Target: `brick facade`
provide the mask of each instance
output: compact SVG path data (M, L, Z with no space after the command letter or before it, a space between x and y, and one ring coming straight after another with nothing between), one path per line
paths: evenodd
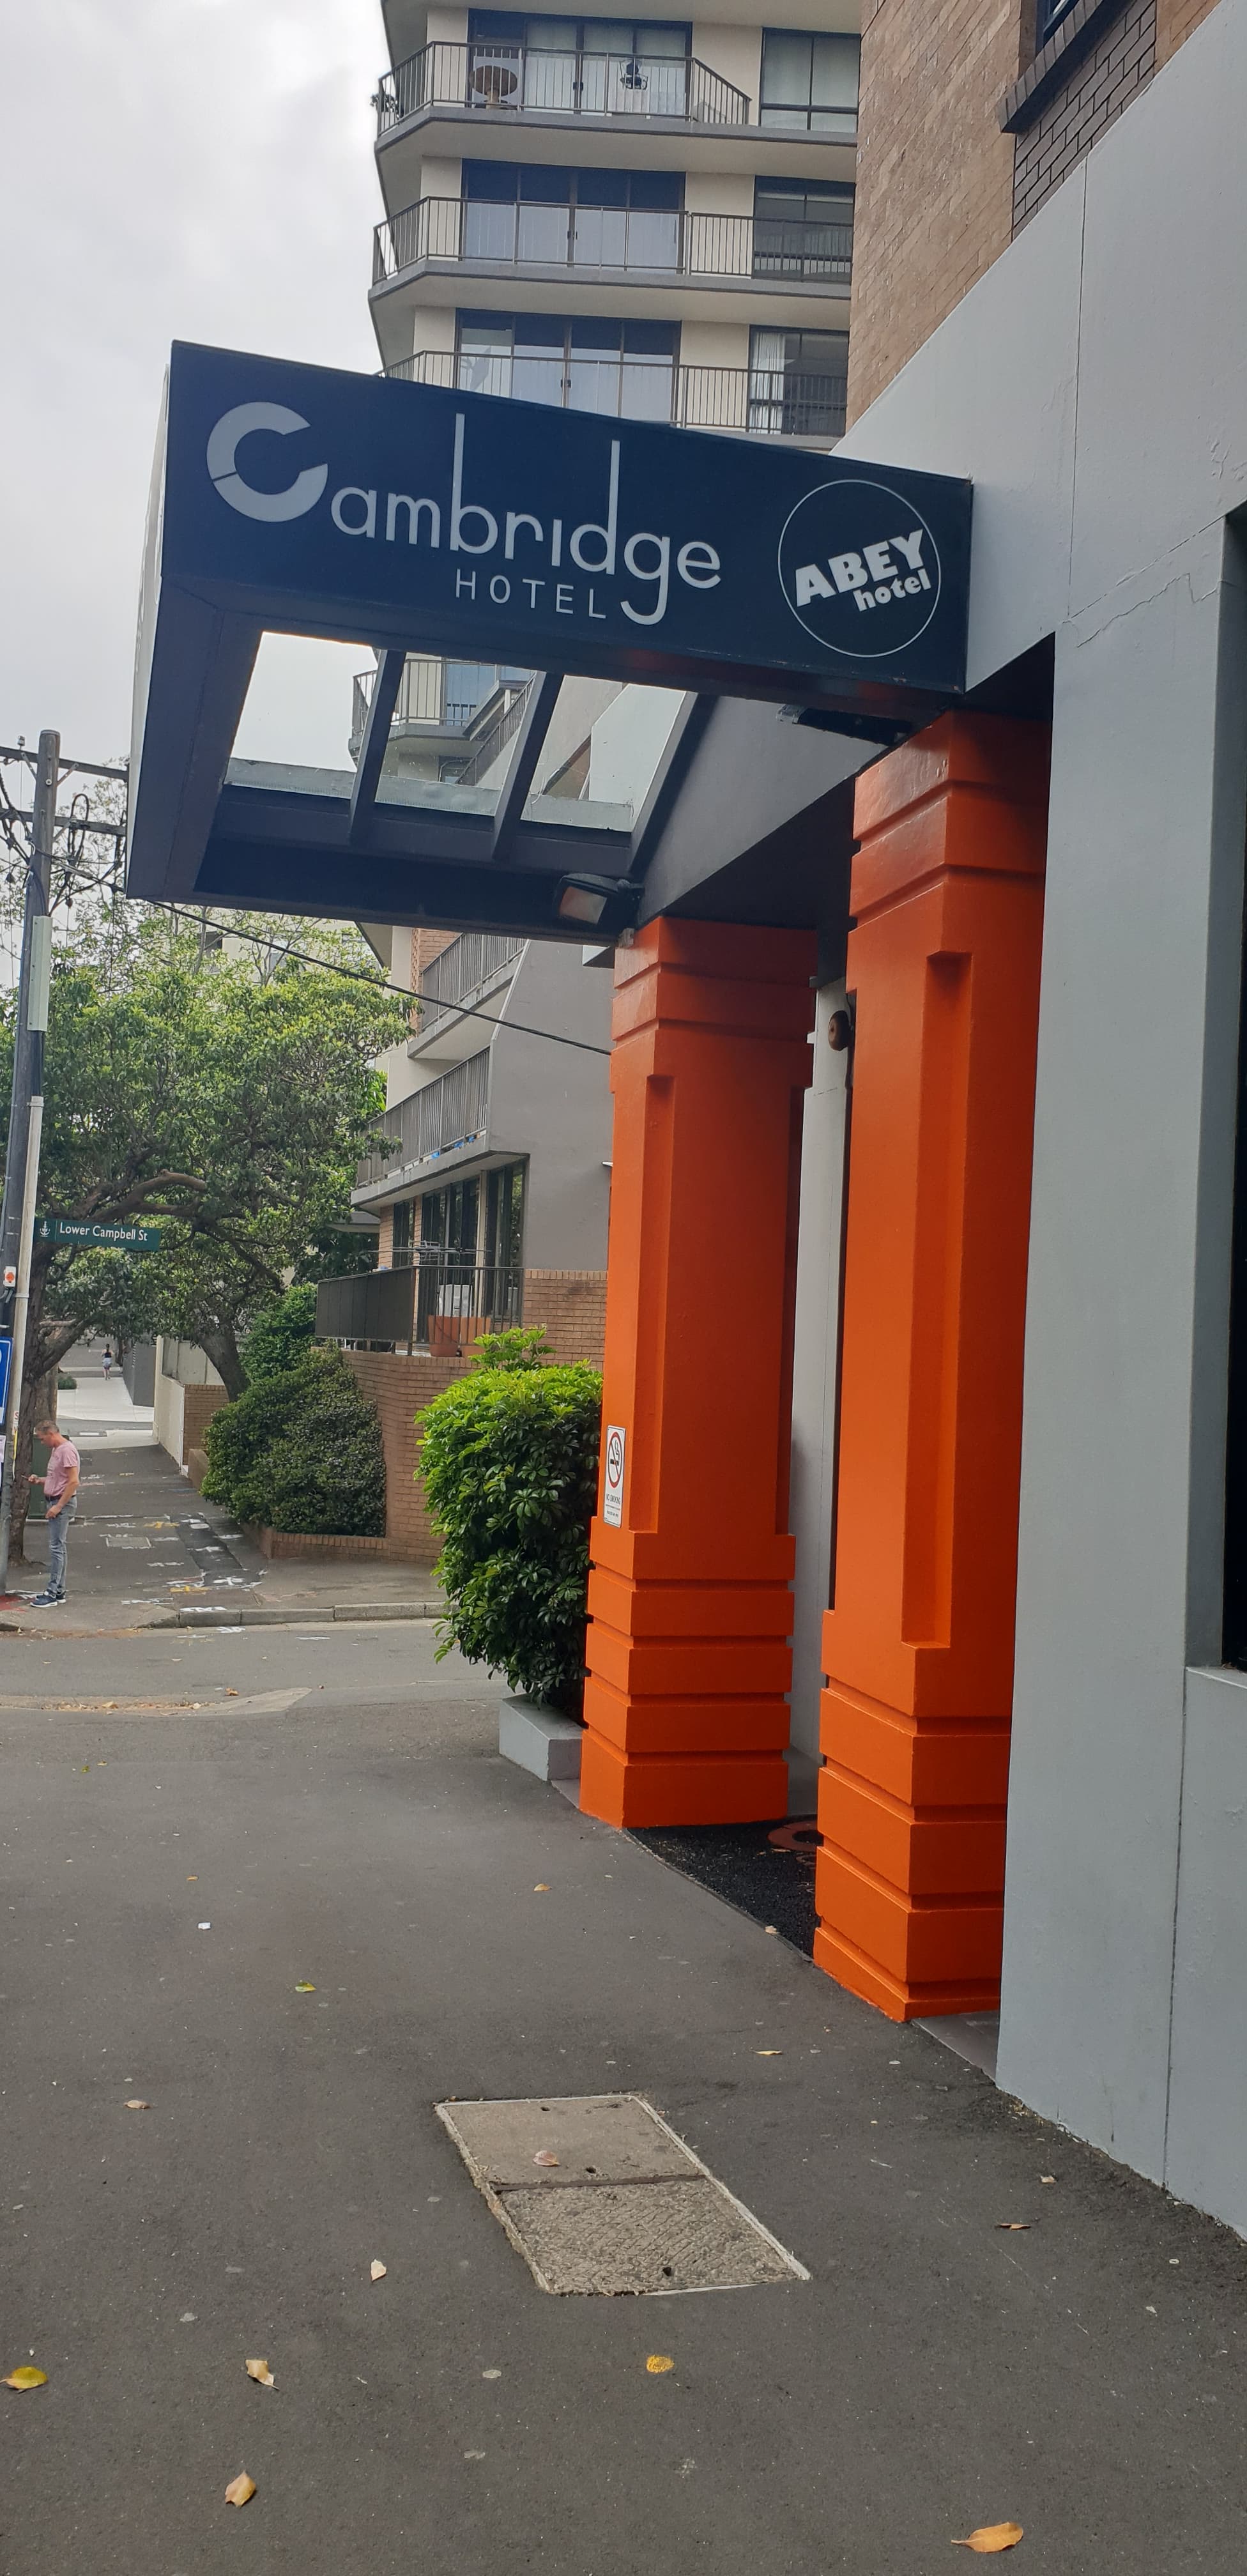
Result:
M854 422L939 325L1056 187L1215 6L1215 0L1128 0L1103 23L1102 0L1080 0L1037 56L1035 46L1036 0L953 0L936 12L917 0L864 0L848 400L848 419ZM1071 57L1068 78L1054 80L1063 52ZM1035 87L1033 114L1024 94Z
M1158 0L1156 15L1156 69L1162 67L1211 12L1217 0Z
M363 1390L376 1407L381 1422L387 1481L387 1528L384 1546L390 1558L431 1567L440 1552L440 1540L430 1518L418 1474L417 1412L470 1367L469 1359L348 1350L344 1355ZM605 1273L567 1272L527 1272L524 1285L524 1325L545 1327L553 1354L560 1361L587 1359L600 1368L605 1318Z
M863 19L848 394L849 422L861 414L1008 244L1012 229L1014 142L999 129L998 103L1019 69L1021 38L1019 0L952 0L934 12L925 0L868 0Z
M378 1212L377 1269L388 1269L392 1266L393 1252L393 1207L386 1207Z
M421 927L410 930L410 984L413 991L417 990L421 973L460 935L456 932Z
M1013 229L1019 231L1153 76L1157 47L1157 0L1128 0L1125 8L1111 17L1089 49L1080 51L1068 78L1044 100L1033 120L1016 132Z

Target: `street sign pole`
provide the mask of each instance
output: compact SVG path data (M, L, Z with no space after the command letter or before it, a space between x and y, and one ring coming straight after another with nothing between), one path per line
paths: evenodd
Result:
M43 1109L43 1062L51 962L49 904L60 759L60 733L47 729L40 734L33 812L32 856L27 878L4 1193L0 1216L0 1320L13 1336L4 1424L0 1494L0 1593L7 1587Z

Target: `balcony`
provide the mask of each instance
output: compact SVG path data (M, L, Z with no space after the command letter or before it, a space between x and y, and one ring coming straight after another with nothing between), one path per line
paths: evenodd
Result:
M455 701L446 695L446 665L441 659L411 656L405 663L390 730L417 726L460 733L476 712L479 701ZM375 666L354 675L351 742L362 739L376 676Z
M423 351L386 369L388 375L425 383L690 428L785 438L824 446L843 437L846 418L847 346L844 372L809 374L777 369L708 367L627 358L595 360L576 355L571 363L501 355L485 358Z
M664 119L697 126L740 128L750 123L750 97L696 59L533 48L503 41L434 42L381 77L375 100L379 141L397 125L437 107L481 113L589 118Z
M384 1142L358 1165L353 1200L366 1205L439 1158L482 1141L488 1124L490 1055L487 1046L370 1122L373 1129Z
M375 228L373 291L444 270L490 275L530 273L541 278L637 278L651 284L682 282L765 289L769 295L848 294L851 279L853 223L787 222L770 217L646 207L489 202L473 198L425 197Z
M439 1022L465 1003L474 1001L522 952L527 942L510 934L467 932L455 939L422 973L418 987L420 1015L415 1047L435 1030Z
M462 1356L482 1334L506 1330L522 1322L523 1272L517 1268L484 1268L444 1257L323 1281L318 1285L316 1325L317 1338L386 1349L427 1350L433 1356Z

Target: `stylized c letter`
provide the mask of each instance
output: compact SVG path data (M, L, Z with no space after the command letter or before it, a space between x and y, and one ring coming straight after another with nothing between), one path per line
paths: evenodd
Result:
M236 447L247 434L261 429L283 436L308 428L307 420L286 406L261 401L246 403L233 408L217 422L208 439L206 453L207 469L221 498L239 513L255 520L272 522L289 521L309 511L323 494L329 477L326 463L303 470L287 490L270 494L250 487L235 468Z

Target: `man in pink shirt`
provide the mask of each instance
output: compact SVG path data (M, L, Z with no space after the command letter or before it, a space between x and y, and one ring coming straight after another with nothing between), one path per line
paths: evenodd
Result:
M46 1499L49 1548L47 1583L43 1591L32 1597L35 1606L50 1606L66 1600L66 1559L69 1528L76 1515L81 1459L75 1446L54 1422L48 1421L36 1425L36 1436L45 1443L51 1453L43 1478L32 1477L30 1482L43 1484Z

